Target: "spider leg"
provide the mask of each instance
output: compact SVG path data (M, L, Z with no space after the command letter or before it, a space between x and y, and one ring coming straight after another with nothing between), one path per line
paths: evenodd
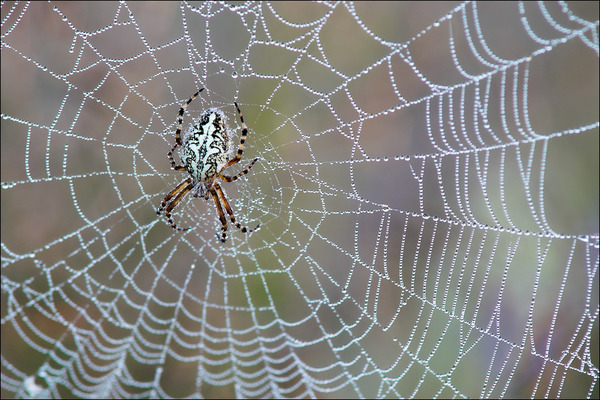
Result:
M182 146L181 136L181 132L183 121L183 116L185 111L190 103L196 98L198 94L204 90L204 88L199 89L193 96L188 99L184 105L180 108L178 116L178 124L175 136L176 136L176 142L169 152L168 157L171 163L171 165L174 170L181 171L185 170L185 167L177 165L173 157L173 153L177 146Z
M181 138L181 131L183 120L183 116L185 111L188 106L198 95L198 94L204 90L204 88L202 88L196 92L193 96L188 99L184 105L180 108L178 116L178 126L176 132L176 145L182 145Z
M232 176L225 175L220 173L218 175L219 178L228 182L231 182L236 180L242 176L248 173L252 167L256 162L259 158L255 158L248 167L236 175L232 177Z
M243 153L244 144L247 137L248 131L247 127L245 124L243 116L241 111L236 101L234 103L237 110L241 121L242 127L242 134L240 142L236 156L228 161L226 168L240 161Z
M249 233L257 229L259 225L252 229L248 229L247 227L243 226L238 222L237 222L233 212L226 197L222 190L221 186L215 180L214 185L212 190L216 190L232 222L240 231ZM214 193L213 196L214 198Z
M176 165L176 163L173 157L173 151L177 148L178 144L176 142L175 144L172 148L168 153L168 157L171 163L171 166L174 170L181 171L185 170L185 167L183 166Z
M159 214L165 209L167 204L184 186L189 184L191 182L191 178L189 178L183 181L167 194L163 199L160 206L157 211L157 214Z
M175 197L165 209L165 213L167 220L170 224L172 228L178 231L186 231L191 228L179 228L174 222L171 215L171 211L174 209L181 200L195 185L191 182L191 178L189 178L183 182L171 192L170 191L169 196L181 186L186 183L189 183L184 188L180 190ZM163 204L165 201L163 199Z
M214 188L211 188L209 192L212 196L215 202L215 203L222 226L222 232L220 240L224 243L226 241L227 229L227 221L224 215L223 210L218 197L217 193Z

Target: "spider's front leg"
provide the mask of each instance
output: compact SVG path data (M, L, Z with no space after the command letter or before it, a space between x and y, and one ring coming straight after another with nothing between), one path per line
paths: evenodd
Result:
M206 193L206 198L208 198L208 194L212 195L213 198L215 203L222 226L222 232L220 240L223 244L226 240L227 230L227 221L224 215L222 207L220 203L219 198L216 191L214 187L213 186L207 194Z
M238 222L236 220L235 216L227 199L220 185L216 182L211 190L216 191L228 214L232 223L242 232L246 233L250 233L257 229L260 225L259 223L255 228L249 229L245 226L243 226ZM222 216L222 208L220 211L220 216ZM214 193L213 196L214 198ZM219 207L220 209L220 204ZM226 226L225 229L226 231Z
M194 186L191 177L182 182L171 191L164 197L158 210L157 209L157 214L160 214L165 209L165 215L172 228L178 231L185 231L191 228L179 228L175 223L172 218L171 212L178 204L181 200Z

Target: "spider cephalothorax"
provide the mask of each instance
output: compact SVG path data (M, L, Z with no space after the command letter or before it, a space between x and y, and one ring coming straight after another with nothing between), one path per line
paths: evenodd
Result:
M225 242L227 233L227 221L224 215L223 206L235 226L243 232L251 232L258 227L249 229L236 222L235 216L223 191L216 178L219 178L227 182L231 182L248 173L258 158L253 160L248 167L236 175L231 176L221 173L228 167L240 161L248 131L239 106L234 102L241 121L242 129L242 134L236 156L229 159L231 144L224 114L218 109L207 109L184 134L182 140L181 133L184 113L188 105L205 89L201 88L179 109L178 125L175 135L177 140L168 155L172 168L178 171L187 171L190 176L178 185L164 197L157 212L158 215L164 210L168 221L174 230L183 231L190 229L177 227L172 218L171 212L186 194L191 191L195 197L202 197L208 199L210 194L213 197L222 226L221 242ZM177 165L173 157L173 151L180 146L179 156L183 165Z

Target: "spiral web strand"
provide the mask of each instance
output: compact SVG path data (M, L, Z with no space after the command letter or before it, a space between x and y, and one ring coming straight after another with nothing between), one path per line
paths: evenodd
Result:
M305 3L123 3L2 3L2 397L598 397L598 128L598 3ZM206 89L186 111L183 130L206 108L217 107L225 113L236 144L242 134L234 104L239 103L249 130L240 169L258 157L251 173L222 186L241 225L261 227L248 235L232 229L224 245L215 237L221 226L212 201L187 196L174 211L174 219L191 230L177 233L155 211L165 194L188 176L171 168L167 153L174 143L178 109L201 86Z

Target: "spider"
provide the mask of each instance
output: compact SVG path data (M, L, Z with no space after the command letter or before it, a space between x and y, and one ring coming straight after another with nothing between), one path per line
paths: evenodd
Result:
M237 222L230 205L216 177L230 183L247 174L259 158L255 158L244 170L233 176L225 175L223 171L241 160L245 141L248 133L241 110L235 101L234 104L240 117L242 128L242 133L236 157L229 159L231 143L224 115L220 110L212 108L205 111L184 134L182 139L181 134L184 112L189 105L205 88L201 88L179 109L177 129L175 135L175 144L167 154L172 168L177 171L187 171L190 176L179 184L164 197L157 211L158 216L164 209L166 217L172 228L178 231L185 231L191 229L177 227L172 218L171 212L190 190L196 198L203 196L207 200L211 195L214 200L220 221L222 225L221 242L226 242L228 225L223 211L224 207L232 222L240 231L250 233L260 226L250 229ZM173 157L173 153L177 146L181 148L179 152L180 158L183 165L177 165Z

